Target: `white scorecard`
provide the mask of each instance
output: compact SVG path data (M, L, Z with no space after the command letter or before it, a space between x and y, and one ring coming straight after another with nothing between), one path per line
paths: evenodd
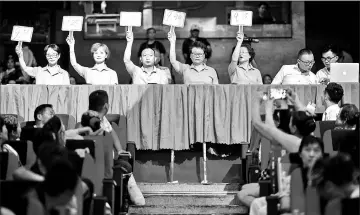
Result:
M63 16L62 25L62 31L82 31L83 23L83 16Z
M141 21L142 13L140 12L120 12L120 26L131 26L140 27L141 25Z
M163 24L166 25L176 27L183 28L185 23L186 13L172 10L165 9L163 19Z
M349 82L358 83L359 81L359 64L357 63L331 63L330 66L330 82Z
M33 27L18 26L14 25L13 28L11 38L12 41L25 42L31 42L32 37L33 33Z
M252 21L253 13L252 11L236 10L231 10L231 16L230 25L235 26L252 26Z

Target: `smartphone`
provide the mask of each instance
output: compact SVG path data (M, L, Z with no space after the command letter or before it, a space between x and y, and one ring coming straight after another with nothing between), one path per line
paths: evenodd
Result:
M282 100L286 98L286 90L284 89L270 89L270 98L273 99L277 100L280 99Z

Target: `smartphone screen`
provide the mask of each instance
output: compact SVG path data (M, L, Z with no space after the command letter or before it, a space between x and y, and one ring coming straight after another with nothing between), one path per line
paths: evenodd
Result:
M277 100L278 99L285 99L286 97L286 90L282 89L270 89L270 98Z

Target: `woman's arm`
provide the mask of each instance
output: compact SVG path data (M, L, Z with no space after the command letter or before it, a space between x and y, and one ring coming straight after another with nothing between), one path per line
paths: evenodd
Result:
M75 40L73 36L69 34L66 40L67 44L68 43L70 51L70 62L73 67L78 74L83 77L85 76L85 67L84 67L77 63L75 52L74 45L75 47Z
M22 44L20 41L16 47L16 50L15 50L17 54L19 59L19 63L21 68L22 73L27 80L28 80L28 76L35 77L36 75L36 74L33 67L28 67L25 62L22 49Z

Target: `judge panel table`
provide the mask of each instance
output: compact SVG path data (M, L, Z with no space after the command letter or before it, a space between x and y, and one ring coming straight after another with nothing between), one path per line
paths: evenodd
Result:
M70 114L80 121L82 113L88 109L88 97L91 92L101 89L107 91L109 96L110 113L122 115L126 119L127 139L136 143L138 149L147 149L154 150L165 149L184 150L189 149L190 145L196 142L208 142L224 144L238 144L250 141L252 104L258 91L267 91L271 88L291 88L295 90L301 100L305 105L311 101L317 104L317 112L323 112L324 108L322 104L324 85L295 85L289 86L271 85L127 85L105 86L83 85L56 86L34 85L8 85L0 87L1 97L0 114L17 114L23 117L26 121L33 120L33 114L36 107L41 104L47 103L52 104L57 114ZM359 107L359 83L343 83L344 93L343 103L352 103Z

